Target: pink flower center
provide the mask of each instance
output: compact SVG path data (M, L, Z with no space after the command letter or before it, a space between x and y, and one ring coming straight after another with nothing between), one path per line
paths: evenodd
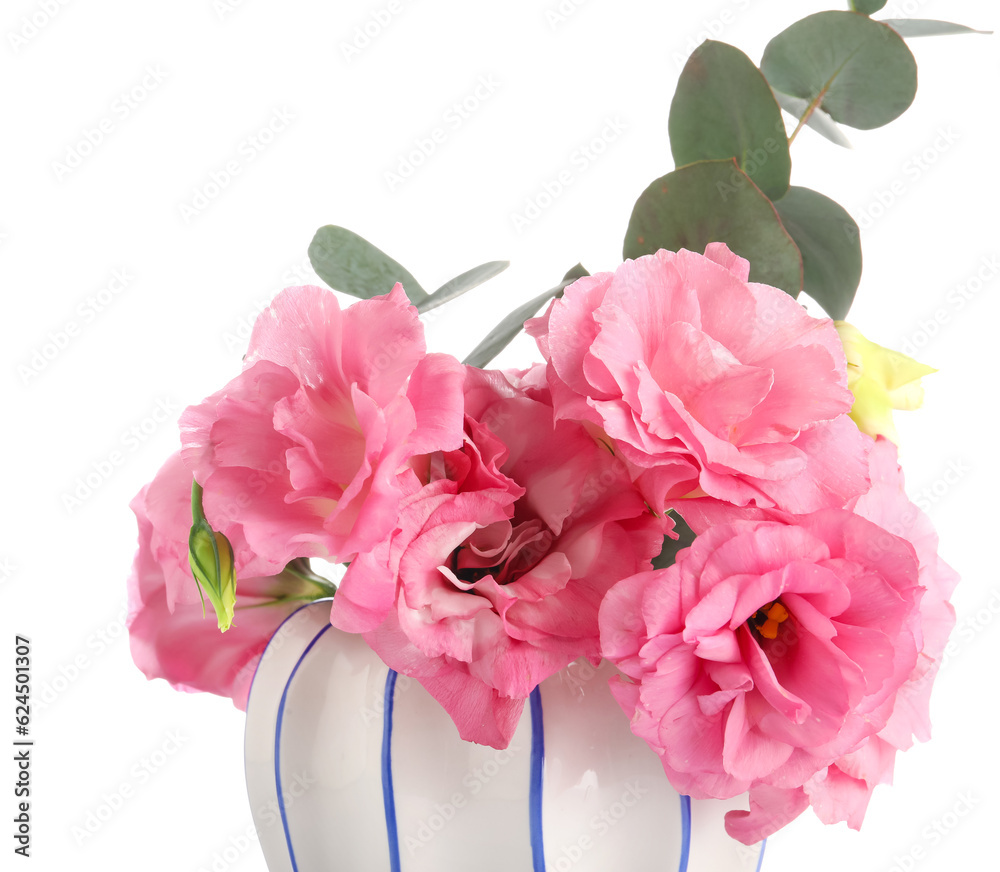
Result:
M546 556L556 538L539 519L532 519L521 523L501 522L478 531L470 537L452 553L451 568L457 578L464 582L472 584L490 575L500 585L508 584L528 572ZM498 538L498 543L490 542Z

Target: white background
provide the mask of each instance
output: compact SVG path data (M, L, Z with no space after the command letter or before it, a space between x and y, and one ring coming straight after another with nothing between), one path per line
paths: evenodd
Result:
M353 228L405 264L430 289L483 260L510 259L510 270L427 322L429 347L463 356L509 309L556 283L577 260L593 271L615 268L633 201L649 182L673 168L666 135L669 100L686 54L708 35L735 44L758 61L768 38L825 3L785 0L690 3L586 1L557 21L558 1L481 4L446 0L399 0L389 26L347 58L344 48L387 2L192 0L155 4L108 0L54 3L9 0L0 14L3 139L0 172L0 275L3 291L4 486L0 543L0 665L8 700L0 705L0 742L13 740L13 635L30 636L34 654L33 857L9 868L197 872L234 844L248 845L226 869L264 870L260 848L242 837L251 823L242 777L242 715L225 699L175 693L164 682L147 682L131 663L124 632L125 582L135 545L135 523L126 504L177 445L176 417L238 372L250 320L282 286L312 279L305 251L316 228L329 222ZM864 227L865 273L851 320L873 340L917 353L941 372L928 378L925 410L898 417L910 491L929 505L946 557L965 577L955 597L960 625L932 701L936 738L898 759L896 786L877 790L862 834L820 826L809 811L770 842L765 869L891 870L908 853L916 870L985 868L992 861L999 801L997 739L1000 584L996 572L996 293L995 274L961 307L955 292L998 254L996 147L997 37L966 36L911 40L921 75L914 107L890 126L871 132L848 131L854 150L840 150L807 129L793 145L793 183L815 187L844 205ZM996 29L992 0L897 0L885 10ZM392 187L385 177L437 126L447 137L407 180ZM512 219L566 168L574 181L525 228ZM76 504L65 499L117 449L123 460ZM11 786L0 788L0 848L8 865L13 798ZM580 165L580 150L611 123L622 129L595 160ZM471 96L482 79L493 89L458 127L451 106ZM129 280L98 313L92 302L118 270ZM74 335L29 375L24 368L73 323ZM84 840L76 830L108 803L122 806ZM497 362L525 366L538 356L523 340ZM208 184L233 159L240 172L218 191ZM181 213L207 185L214 195L194 217ZM84 136L104 119L111 129L89 150ZM281 132L252 141L272 119ZM13 765L6 763L0 785L13 783ZM131 110L120 98L136 89Z

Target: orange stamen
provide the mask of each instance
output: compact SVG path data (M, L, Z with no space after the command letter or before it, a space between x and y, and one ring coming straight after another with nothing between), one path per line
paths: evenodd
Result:
M775 601L760 609L755 616L755 623L760 634L764 638L769 639L773 639L777 638L778 628L781 623L788 619L789 614L786 608L779 601ZM763 615L764 619L762 623L757 624L757 615Z

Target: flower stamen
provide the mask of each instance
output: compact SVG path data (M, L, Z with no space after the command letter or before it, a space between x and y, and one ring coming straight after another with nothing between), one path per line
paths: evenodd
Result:
M789 613L780 601L776 600L756 611L751 620L753 626L763 638L774 640L777 637L779 625L789 618Z

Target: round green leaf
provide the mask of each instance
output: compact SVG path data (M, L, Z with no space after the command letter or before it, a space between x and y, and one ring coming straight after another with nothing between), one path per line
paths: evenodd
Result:
M809 106L821 108L836 121L860 129L871 129L887 124L905 111L913 101L917 85L917 67L912 54L896 31L884 24L852 12L831 11L814 14L792 25L769 42L761 62L761 71L775 90L806 100Z
M850 0L850 6L853 11L862 13L866 15L870 15L882 9L886 4L888 0Z
M774 204L784 226L801 252L804 273L803 288L833 319L844 320L849 310L861 279L862 257L858 226L847 212L833 200L808 188L792 186L784 198Z
M417 305L429 296L412 275L396 261L358 235L342 227L327 225L317 231L308 249L309 259L315 271L332 289L364 299L389 293L396 282L400 282L410 301Z
M738 166L734 159L694 163L680 168L653 182L640 196L633 210L624 243L624 258L635 258L663 248L676 251L682 248L701 253L709 242L723 242L733 251L750 262L750 279L783 289L794 297L802 288L802 262L797 248L781 223L773 205Z
M791 164L786 133L780 109L768 84L754 63L742 51L724 43L709 40L702 43L691 55L680 76L669 114L669 134L673 156L677 167L698 161L733 158L768 198L779 199L788 189Z

